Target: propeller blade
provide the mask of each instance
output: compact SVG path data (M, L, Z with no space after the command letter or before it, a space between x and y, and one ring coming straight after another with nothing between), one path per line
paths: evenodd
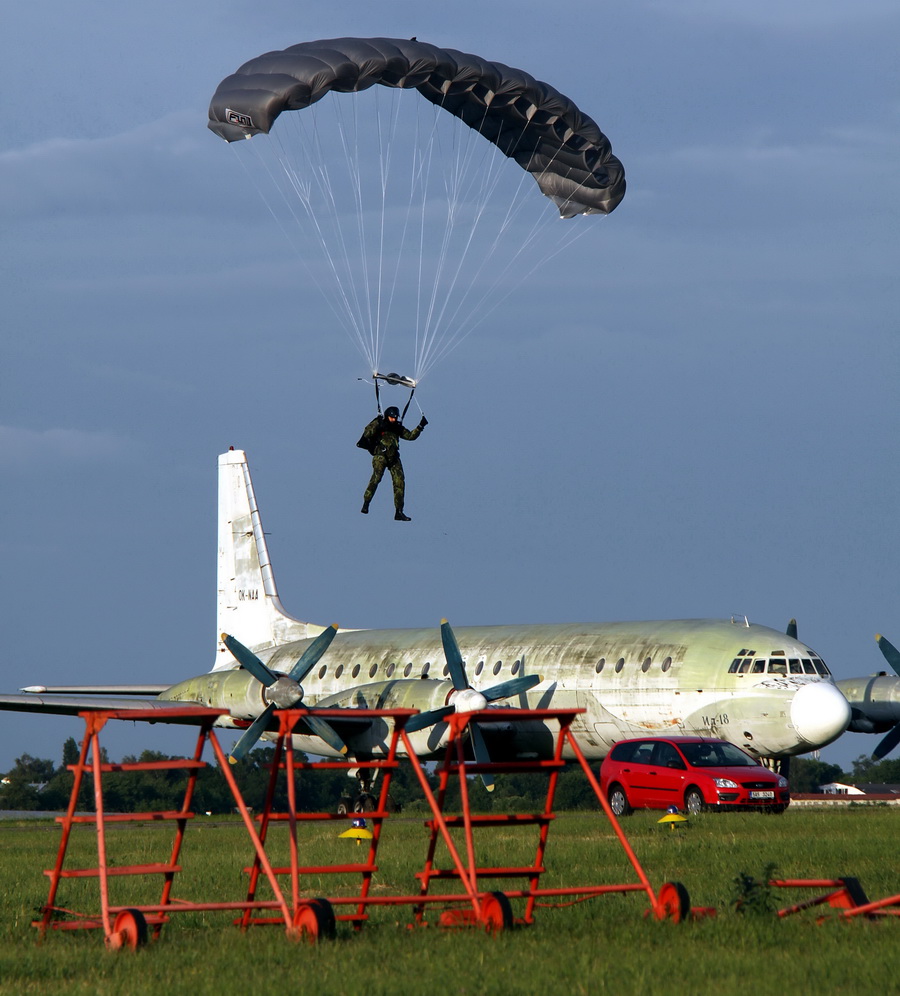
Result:
M444 719L455 711L454 706L450 705L434 710L421 712L408 720L405 726L406 732L415 732L436 724Z
M348 749L331 725L325 720L316 716L311 712L303 717L303 722L309 727L312 732L335 750L342 754L346 754Z
M455 690L460 691L470 687L468 681L462 656L454 634L447 619L441 619L441 635L444 652L450 677Z
M321 633L310 645L292 668L289 674L295 681L300 682L328 649L338 630L338 624L334 623Z
M897 723L886 735L879 743L872 753L873 757L880 760L889 754L900 742L900 723Z
M883 655L896 674L900 675L900 652L884 637L878 634L876 640Z
M476 763L483 764L490 763L490 757L480 729L475 721L468 724L473 752ZM488 792L492 792L494 788L494 781L492 776L486 773L482 773L481 777L485 788Z
M277 680L277 676L251 651L237 640L224 632L221 637L223 643L241 665L266 687L271 686Z
M796 619L791 619L788 624L786 631L786 635L793 639L798 639L798 634L797 623Z
M481 694L489 701L494 701L503 698L511 697L526 691L540 683L542 678L539 674L514 678L482 691Z
M229 763L234 764L243 759L267 729L269 720L275 709L275 705L269 705L253 722L244 732L231 751L229 757Z

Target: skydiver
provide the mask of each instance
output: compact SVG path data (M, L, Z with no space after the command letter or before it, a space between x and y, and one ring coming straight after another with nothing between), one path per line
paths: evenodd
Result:
M368 514L371 501L386 469L390 470L394 489L395 521L412 521L404 512L405 479L399 452L399 439L416 440L428 422L423 414L417 427L412 430L406 429L400 421L399 408L390 406L366 426L356 446L368 450L372 455L373 473L365 491L361 514Z

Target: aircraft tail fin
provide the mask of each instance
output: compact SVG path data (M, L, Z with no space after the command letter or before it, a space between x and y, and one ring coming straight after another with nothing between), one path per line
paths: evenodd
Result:
M220 634L227 632L255 651L287 642L315 637L326 628L295 619L285 612L279 598L244 450L232 449L218 457L218 498L217 653L213 670L234 667L234 659L221 642Z

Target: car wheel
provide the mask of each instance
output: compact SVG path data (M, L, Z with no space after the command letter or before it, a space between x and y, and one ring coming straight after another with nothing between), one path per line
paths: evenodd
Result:
M694 816L702 812L705 808L705 804L701 792L695 787L690 787L685 794L684 802L685 808L689 815Z
M764 807L762 811L767 814L772 814L779 815L783 813L787 807L786 804L776 804L774 805Z
M608 800L613 813L616 817L629 816L632 812L632 808L627 798L625 791L620 785L616 784L611 787L608 796Z

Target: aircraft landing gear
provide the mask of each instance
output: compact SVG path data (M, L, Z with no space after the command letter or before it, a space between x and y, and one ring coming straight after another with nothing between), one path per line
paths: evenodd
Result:
M377 776L377 769L358 769L355 773L358 785L356 793L343 792L337 807L337 814L346 815L353 813L374 812L378 806L379 798L374 789L374 783ZM392 813L400 812L402 808L389 794L385 811Z

